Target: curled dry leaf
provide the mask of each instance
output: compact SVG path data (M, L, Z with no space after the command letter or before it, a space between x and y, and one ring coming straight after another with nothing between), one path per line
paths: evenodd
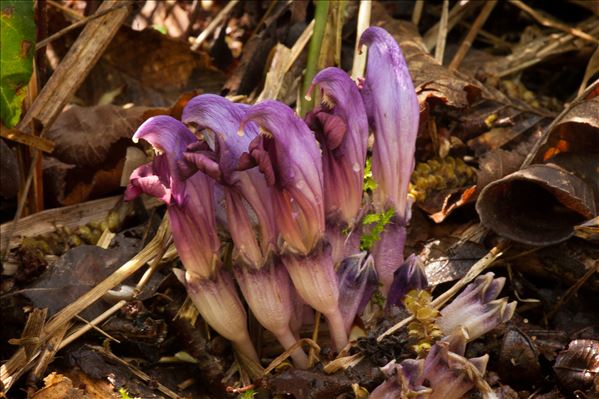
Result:
M597 211L593 191L583 179L555 164L535 164L487 185L481 192L476 205L482 223L504 237L530 245L546 245L558 243L570 237L574 232L574 226L595 215Z
M599 96L595 96L572 107L547 135L544 139L544 143L536 153L533 162L540 162L545 161L562 152L585 153L599 153Z

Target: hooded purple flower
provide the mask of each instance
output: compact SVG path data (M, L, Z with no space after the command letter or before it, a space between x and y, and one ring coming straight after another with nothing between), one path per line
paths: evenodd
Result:
M436 321L445 335L450 335L461 329L467 334L467 340L472 341L501 324L507 322L513 315L516 306L516 302L507 303L507 298L496 299L505 284L505 278L501 277L494 279L494 274L490 272L478 277L470 284L450 303L441 310L441 317Z
M393 280L387 297L386 306L388 308L392 305L402 306L403 300L408 292L415 289L420 290L426 289L428 285L427 278L420 260L418 256L412 253L395 272Z
M216 233L216 225L214 207L213 181L202 173L196 173L187 180L183 181L177 164L183 157L184 150L189 145L198 141L196 137L180 122L168 116L158 116L149 119L141 125L133 137L134 142L142 139L150 143L159 154L151 163L139 167L132 173L125 195L125 200L131 200L143 193L162 199L168 206L168 214L173 234L173 240L179 255L187 270L205 278L212 276L218 267L220 242Z
M306 116L307 123L315 132L323 150L323 165L326 215L328 219L352 225L360 209L362 199L364 170L368 136L368 123L364 106L359 90L347 73L338 68L330 67L321 71L313 78L310 93L316 84L321 88L323 106L317 108Z
M284 249L294 253L306 255L317 245L325 232L323 186L323 177L319 147L312 133L302 120L286 104L270 100L252 106L246 114L242 122L242 128L252 121L259 125L261 134L252 141L249 147L249 156L242 157L242 162L249 166L255 163L266 178L267 183L275 188L273 198L277 226L284 241Z
M426 358L417 360L407 359L398 364L393 361L381 369L387 375L387 380L373 391L370 398L375 399L409 398L426 399L460 399L473 388L477 388L482 394L484 399L496 399L495 394L483 378L489 356L485 355L481 357L469 359L464 358L465 338L457 335L453 335L433 345Z
M155 196L163 200L168 206L167 211L174 243L186 271L178 274L192 300L204 318L218 333L232 341L237 349L254 361L258 361L256 352L250 340L246 322L246 314L230 277L226 271L220 269L220 242L216 231L213 180L199 171L184 181L179 167L185 150L189 146L197 142L196 137L180 122L168 116L156 116L143 123L133 137L134 142L140 139L148 141L159 154L150 164L144 165L134 171L130 178L130 182L125 193L125 199L130 200L143 193Z
M224 186L227 219L231 221L228 227L238 252L245 263L252 267L260 267L266 263L270 253L274 250L276 235L273 211L270 200L272 193L263 175L255 168L239 172L239 161L243 153L247 152L249 144L258 134L256 125L252 123L246 124L244 134L238 134L240 123L249 108L247 105L233 103L227 99L216 95L206 94L192 98L184 109L182 117L183 122L195 124L201 130L209 129L204 135L209 148L197 146L188 148L184 155L187 164L199 169L212 177ZM256 223L259 230L259 237L256 237Z
M411 174L414 167L414 153L419 120L419 105L410 74L402 53L397 43L389 33L380 27L370 27L365 30L360 39L360 45L368 45L368 58L364 86L365 102L367 110L372 117L375 140L372 161L373 178L378 185L373 194L374 204L378 212L392 206L403 223L408 223L408 187Z
M340 292L339 305L342 314L344 318L346 330L349 333L353 322L356 316L362 313L368 302L378 287L378 281L372 257L365 252L360 253L347 257L342 261L337 272L339 279Z

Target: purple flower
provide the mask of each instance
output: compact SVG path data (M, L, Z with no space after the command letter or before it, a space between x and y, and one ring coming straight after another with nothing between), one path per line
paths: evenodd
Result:
M422 373L424 363L420 360L407 359L398 364L393 360L380 369L386 377L386 380L381 384L370 394L369 399L386 399L409 398L428 398L428 394L431 394L431 389L423 386L418 383Z
M307 123L315 131L323 152L323 163L325 202L325 210L328 219L334 221L352 225L361 207L364 171L368 136L368 123L364 106L359 90L347 73L338 68L331 67L321 71L313 78L310 93L315 85L321 86L323 106L317 108L306 116Z
M477 358L467 359L460 354L454 353L450 351L450 344L446 341L441 341L433 345L424 362L423 370L420 381L427 381L433 392L426 398L433 399L461 399L467 392L476 387L490 398L494 395L482 378L485 372L489 356L485 355Z
M240 123L248 109L248 105L232 103L224 97L208 94L195 97L184 107L182 119L185 123L193 123L198 129L203 130L207 145L201 146L196 145L188 148L184 155L188 167L192 171L199 169L215 179L224 186L224 192L227 215L227 219L231 221L228 226L237 250L243 261L253 267L260 267L266 262L275 245L276 234L273 211L270 205L272 190L267 186L265 178L256 168L239 172L239 162L243 153L247 152L250 142L258 135L256 126L252 123L246 124L244 134L238 134Z
M375 209L381 211L392 206L405 225L408 221L408 187L411 174L414 167L414 153L419 120L419 105L410 74L402 53L397 43L387 31L378 27L370 27L365 30L360 39L360 45L368 45L368 56L366 73L364 83L365 96L364 100L367 110L372 117L375 138L372 161L373 178L378 185L373 194Z
M418 256L412 253L395 272L393 280L387 298L386 306L389 307L392 305L404 306L402 304L405 297L408 292L415 289L421 290L427 288L428 284L425 272Z
M466 333L467 341L472 341L501 324L507 322L513 315L516 306L516 302L507 303L507 298L496 299L505 284L505 278L493 278L495 274L491 272L478 277L470 284L450 303L441 310L441 317L436 321L445 335L452 335L461 329Z
M339 289L340 293L339 306L345 322L346 331L349 333L353 322L356 316L362 313L368 302L378 287L378 281L374 265L373 258L365 252L347 257L342 261L337 272L339 279Z
M159 153L151 163L139 167L132 173L125 195L125 200L130 200L143 193L162 199L168 206L168 214L173 234L173 240L182 261L188 270L202 277L211 277L219 266L219 254L220 242L216 233L213 186L212 180L202 173L196 173L184 182L177 164L183 157L183 152L188 145L197 142L196 137L180 122L168 116L158 116L149 119L141 125L133 137L134 141L142 139L150 143Z
M302 120L285 104L275 101L265 101L249 108L242 122L242 128L252 121L259 125L261 134L251 142L248 153L241 161L248 165L257 164L261 172L265 175L267 183L275 188L273 198L275 217L278 229L284 241L283 250L306 255L318 244L325 231L323 187L323 177L320 151L317 142L312 133Z
M203 317L219 334L233 341L235 347L252 360L258 361L257 355L249 337L246 322L246 314L231 279L226 272L220 270L220 242L216 230L213 181L203 173L199 172L184 180L179 166L183 159L183 153L187 147L197 142L196 137L180 122L168 116L156 116L143 123L133 137L134 141L141 139L148 141L159 154L150 164L144 165L134 171L130 178L130 182L125 193L125 199L130 200L143 193L155 196L163 200L168 206L167 211L174 243L186 272L180 272L178 276L186 287L189 295Z

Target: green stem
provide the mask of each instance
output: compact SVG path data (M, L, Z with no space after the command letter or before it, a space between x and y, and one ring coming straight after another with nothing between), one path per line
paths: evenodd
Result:
M307 100L303 97L307 92L311 84L313 78L316 73L317 64L319 58L327 21L329 6L329 0L315 0L315 23L312 37L309 45L307 62L301 96L300 115L303 117L309 109L311 109L313 105L313 100Z

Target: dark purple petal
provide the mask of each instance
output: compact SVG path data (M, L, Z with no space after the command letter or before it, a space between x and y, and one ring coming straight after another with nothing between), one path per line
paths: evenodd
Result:
M403 306L403 301L407 292L416 289L421 290L427 288L428 284L425 272L418 256L412 253L399 268L395 271L393 281L388 292L386 306L388 307L392 305Z
M260 126L261 132L260 138L252 141L249 150L250 155L256 160L261 171L265 174L267 182L275 187L273 198L277 227L285 242L285 248L292 252L307 254L315 247L324 234L324 208L321 157L318 145L312 133L301 119L285 104L275 101L266 101L250 107L242 122L242 127L253 121Z
M342 261L337 273L339 277L339 307L344 319L346 330L349 333L355 317L361 313L365 307L378 286L378 281L372 257L368 256L366 252L347 257Z
M395 271L400 267L403 262L403 254L406 237L406 228L402 223L401 219L394 217L391 223L386 225L384 230L381 234L380 239L373 245L372 252L374 257L376 270L379 280L382 284L382 290L383 294L387 295L393 281Z
M311 118L313 122L313 127L323 148L323 163L325 198L325 204L327 217L337 219L347 224L353 224L361 206L364 170L366 156L368 133L368 125L365 108L357 86L345 72L338 68L326 68L318 73L314 78L312 84L320 86L323 96L324 107L316 110Z
M360 45L368 45L368 56L365 83L367 96L365 100L371 109L374 122L375 140L372 161L373 178L378 185L373 194L375 208L380 211L392 206L405 224L408 220L408 185L414 165L414 153L419 120L419 105L410 74L402 53L397 43L389 33L380 27L370 27L365 30L360 39Z
M288 274L283 265L276 263L271 263L259 269L252 269L245 267L235 268L235 274L243 295L257 320L264 327L275 335L286 351L297 341L290 327L291 315L294 309L291 295L293 288ZM291 355L297 367L307 368L307 357L301 348L294 351Z

